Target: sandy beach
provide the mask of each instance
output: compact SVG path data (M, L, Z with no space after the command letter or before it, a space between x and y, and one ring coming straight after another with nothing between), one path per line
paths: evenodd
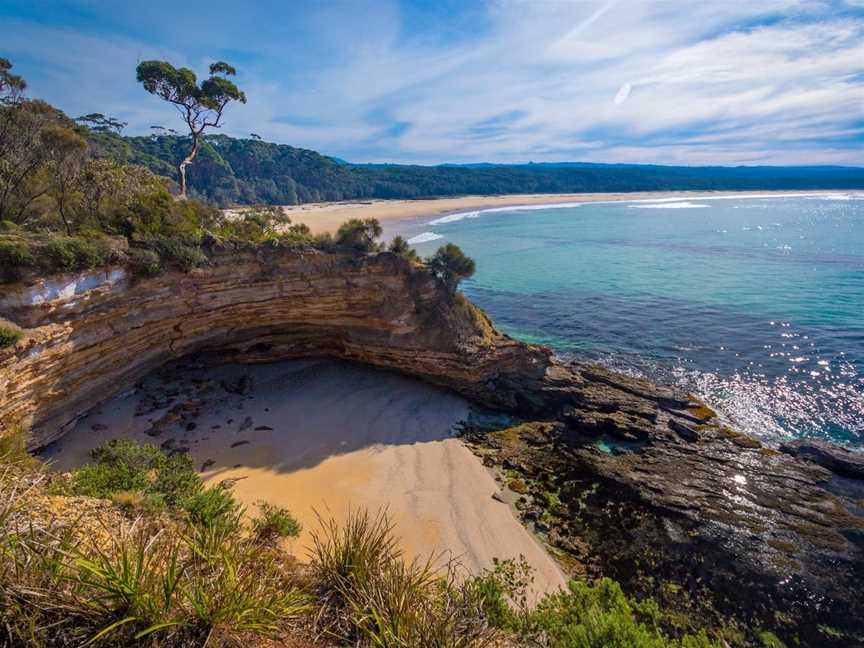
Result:
M454 395L397 375L351 364L325 361L298 361L248 366L166 368L142 381L137 388L108 402L77 423L75 429L48 450L45 456L57 470L67 470L87 462L90 450L115 437L130 438L187 452L209 485L232 479L234 494L253 514L260 499L289 508L303 526L302 535L289 546L303 559L310 542L310 532L318 527L317 513L343 521L351 509L387 510L408 557L435 555L456 559L473 574L492 565L493 558L526 558L535 570L534 595L555 589L565 582L556 564L514 516L509 506L492 498L501 488L481 462L452 434L453 426L469 414L468 403Z
M491 196L465 196L461 197L411 200L372 200L313 203L283 207L294 222L307 224L314 233L335 232L342 223L351 218L376 218L385 226L393 221L406 220L424 217L438 217L459 212L483 209L578 202L589 202L730 196L800 194L836 193L836 191L809 191L805 192L775 191L753 191L749 192L721 191L662 191L658 192L551 194L522 194Z

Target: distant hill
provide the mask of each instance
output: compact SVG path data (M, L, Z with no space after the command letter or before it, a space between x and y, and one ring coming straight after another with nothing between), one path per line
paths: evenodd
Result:
M222 135L210 135L188 173L191 195L221 206L237 204L294 204L307 202L371 198L419 198L473 194L615 192L665 190L745 190L864 189L864 168L831 166L774 167L770 166L696 167L568 162L562 163L495 164L488 163L432 166L389 164L353 164L309 150L252 139L237 139ZM176 179L176 164L188 149L188 138L173 135L130 137L93 132L93 144L105 154L129 162L143 164L155 172Z

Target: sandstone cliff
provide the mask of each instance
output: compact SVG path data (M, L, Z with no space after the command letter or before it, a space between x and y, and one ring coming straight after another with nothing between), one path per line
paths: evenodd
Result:
M215 252L209 267L188 273L170 273L151 279L132 278L121 268L74 276L55 276L25 285L6 286L0 293L0 315L27 330L19 344L0 350L0 420L5 427L20 422L31 428L31 446L42 446L61 435L68 424L97 403L133 384L142 375L171 359L204 350L218 350L247 362L311 356L326 356L354 360L407 373L456 390L479 402L513 410L520 397L516 384L542 381L551 354L545 349L523 345L495 332L481 312L458 296L454 300L431 274L394 255L327 254L265 249Z
M544 487L560 490L564 506L548 540L562 551L625 581L647 574L652 587L668 579L692 593L714 597L717 607L809 642L834 640L817 626L840 628L836 645L850 645L849 637L864 636L864 624L853 612L864 608L859 582L864 575L864 480L768 448L719 424L708 409L661 387L596 368L558 364L547 349L521 343L496 332L482 312L459 296L452 297L428 271L392 254L327 253L260 248L213 250L206 268L142 279L118 268L77 276L58 276L0 288L0 316L25 329L18 344L0 350L0 434L19 423L31 428L30 446L38 447L58 438L77 417L101 401L132 386L144 374L174 358L210 350L226 360L252 362L325 355L399 371L455 390L477 403L537 422L492 444L510 468L520 470Z

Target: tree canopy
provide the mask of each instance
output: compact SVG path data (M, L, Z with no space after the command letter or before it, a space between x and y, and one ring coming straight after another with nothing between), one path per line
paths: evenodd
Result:
M426 260L429 267L435 275L445 283L453 293L462 279L471 277L475 273L476 267L474 260L464 254L459 245L448 243L437 250L435 254Z
M234 100L246 104L246 95L227 77L236 75L236 69L224 62L219 61L210 65L210 76L199 84L195 73L187 68L176 68L166 61L148 60L140 63L137 67L137 79L143 86L146 91L170 103L176 107L189 130L192 140L191 148L178 166L180 196L185 198L187 193L186 174L186 167L193 162L199 150L201 136L207 128L219 128L222 124L222 119L226 106Z
M0 57L0 104L6 104L15 102L22 96L26 88L26 83L22 76L11 73L13 65L7 58Z

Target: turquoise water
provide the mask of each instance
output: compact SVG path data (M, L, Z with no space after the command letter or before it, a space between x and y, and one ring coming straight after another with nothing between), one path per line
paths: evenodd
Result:
M706 199L690 198L673 202L636 202L486 211L401 224L398 232L412 239L419 253L428 255L442 243L454 241L478 262L476 277L463 283L464 292L489 312L500 328L517 338L549 345L562 355L598 361L609 366L678 385L703 396L740 427L770 442L805 436L825 437L864 448L864 195L836 194L825 197Z

